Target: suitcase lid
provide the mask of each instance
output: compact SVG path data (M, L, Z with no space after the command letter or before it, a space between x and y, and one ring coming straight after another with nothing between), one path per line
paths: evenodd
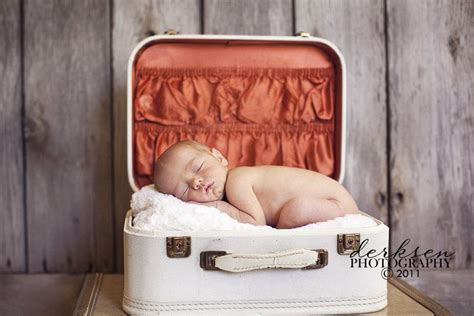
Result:
M344 174L345 142L345 65L341 52L329 41L314 37L288 37L217 35L164 35L150 37L139 43L130 56L128 68L127 109L127 155L129 184L134 191L152 182L154 162L159 155L171 145L181 140L192 139L218 149L229 160L229 167L270 164L307 168L327 175L342 183Z

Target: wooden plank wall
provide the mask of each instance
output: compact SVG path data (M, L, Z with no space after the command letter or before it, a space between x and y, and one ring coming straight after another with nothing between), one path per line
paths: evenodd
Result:
M316 36L325 38L333 42L342 52L345 58L348 71L347 78L347 160L344 184L356 198L359 208L388 223L386 140L386 126L385 56L384 7L383 1L362 0L364 1L324 0L309 1L305 0L296 0L295 5L296 30L304 30Z
M22 57L21 46L21 8L17 0L7 0L0 3L0 72L3 78L0 87L0 136L1 140L0 151L0 201L3 208L0 212L0 271L11 272L24 271L26 266L25 253L26 238L24 194L23 132L22 94L21 61Z
M0 201L5 208L0 214L0 272L42 272L123 271L122 228L131 193L127 180L125 135L127 60L134 46L147 36L162 33L169 28L179 29L183 34L227 34L290 35L303 30L332 41L343 51L348 68L348 84L347 163L344 183L357 199L360 208L390 224L393 246L409 237L422 247L457 251L455 268L472 268L473 181L474 175L473 140L474 112L472 108L474 8L472 1L344 0L262 0L256 1L204 0L168 1L162 0L115 0L90 2L53 0L7 0L0 3L0 68L4 77L0 89L0 184Z
M109 4L104 1L91 2L47 0L43 1L25 1L23 10L24 18L24 96L26 139L26 193L28 257L28 270L32 272L103 270L111 272L114 268L114 244L113 237L111 125L110 74L111 70Z
M474 2L458 0L429 1L389 0L388 4L389 56L389 91L391 126L391 140L390 159L393 201L392 206L392 243L399 244L406 238L410 238L424 248L431 247L447 250L456 251L455 266L459 268L472 268L473 243L474 181L474 53Z

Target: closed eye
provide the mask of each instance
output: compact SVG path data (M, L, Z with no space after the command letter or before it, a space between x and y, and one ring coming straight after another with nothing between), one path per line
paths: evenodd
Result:
M190 186L186 185L186 189L185 190L181 196L180 199L184 198L183 197L189 189L189 187Z
M204 161L203 161L199 168L198 168L196 172L199 172L203 166L204 165Z

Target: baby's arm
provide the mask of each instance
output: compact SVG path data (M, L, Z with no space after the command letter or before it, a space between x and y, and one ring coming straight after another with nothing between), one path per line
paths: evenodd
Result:
M255 225L257 225L255 219L248 214L240 210L229 203L224 201L217 201L216 208L217 208L221 211L229 215L229 216L242 223L247 223Z
M228 200L237 207L241 210L240 214L245 214L245 216L251 218L252 222L251 223L255 225L266 225L266 221L264 213L262 208L252 188L248 187L239 189L239 191L232 194L227 193Z
M226 185L226 195L229 202L234 206L253 219L253 225L266 225L266 220L264 212L260 203L253 189L253 180L252 174L247 167L241 167L231 170L233 171L228 177Z
M224 201L213 201L211 202L191 202L189 203L196 204L205 205L207 206L214 207L225 213L231 217L239 222L243 223L247 223L251 224L256 225L256 222L253 217L252 217L246 213L241 211L229 203Z

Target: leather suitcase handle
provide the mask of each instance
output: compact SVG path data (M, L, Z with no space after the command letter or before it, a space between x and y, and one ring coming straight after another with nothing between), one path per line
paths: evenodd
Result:
M328 264L328 254L327 250L321 249L312 250L304 249L294 249L285 251L270 253L240 253L228 254L224 251L209 251L201 252L200 257L200 265L203 270L218 270L232 272L243 272L264 269L303 269L305 270L322 268Z

